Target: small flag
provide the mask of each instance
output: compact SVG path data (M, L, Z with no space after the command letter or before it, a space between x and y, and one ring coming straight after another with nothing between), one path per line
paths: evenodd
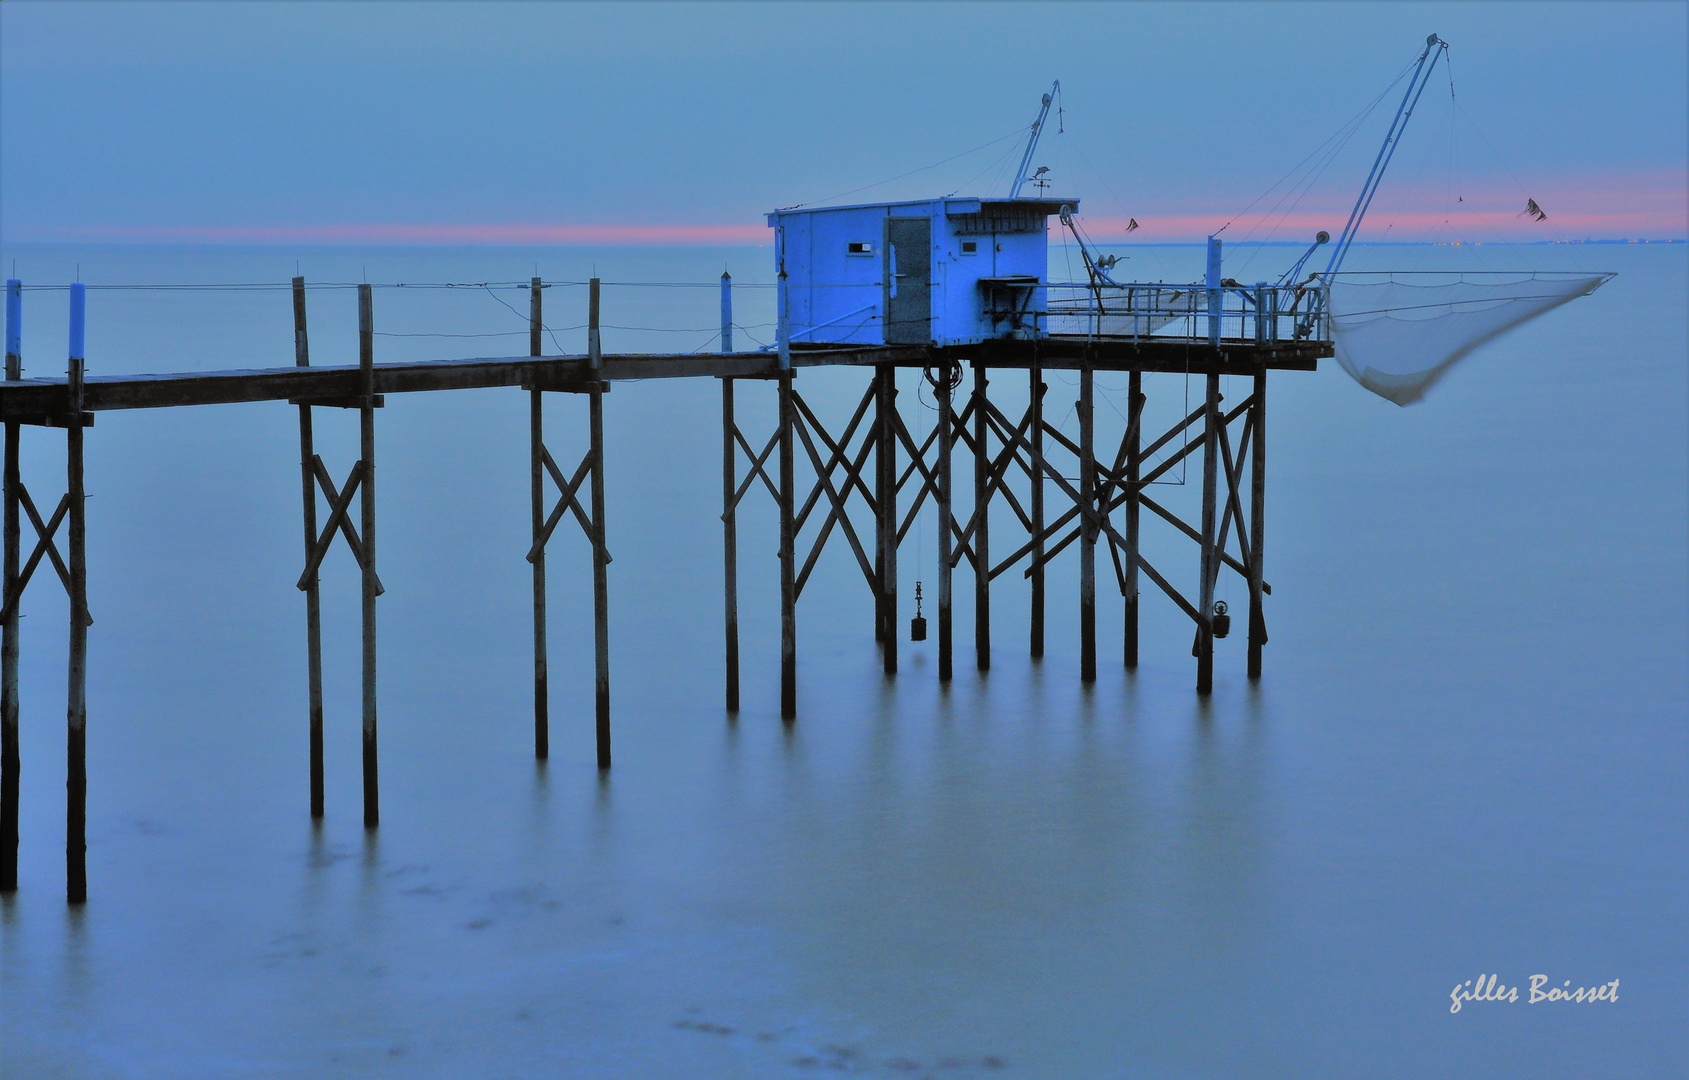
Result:
M1523 214L1530 217L1534 220L1540 222L1546 220L1547 215L1533 198L1528 198L1525 210L1524 209Z
M1139 224L1135 218L1130 218L1126 230L1128 233L1139 228Z

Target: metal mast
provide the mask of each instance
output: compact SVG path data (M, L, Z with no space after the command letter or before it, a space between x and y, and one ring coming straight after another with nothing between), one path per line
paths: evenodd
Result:
M1051 91L1043 95L1039 114L1031 128L1028 143L1017 171L1009 193L1009 198L1017 198L1027 180L1032 161L1048 111L1055 95L1059 90L1060 84L1058 79L1052 85Z
M1415 71L1382 146L1343 231L1340 235L1326 274L1333 274L1341 264L1399 143L1400 138L1435 67L1437 60L1450 46L1437 35L1432 33L1426 40L1426 47L1418 59Z

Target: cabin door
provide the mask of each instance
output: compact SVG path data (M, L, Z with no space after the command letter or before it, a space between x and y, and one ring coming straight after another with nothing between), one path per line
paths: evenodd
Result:
M887 217L885 230L884 341L889 344L930 344L932 340L931 309L931 220L926 217Z

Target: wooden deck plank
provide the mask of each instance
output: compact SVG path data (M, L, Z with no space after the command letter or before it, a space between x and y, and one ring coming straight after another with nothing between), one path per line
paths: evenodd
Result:
M1223 342L1220 348L1165 339L1087 339L1055 336L1038 341L999 341L973 346L942 349L913 346L809 346L792 350L796 368L889 365L921 368L945 358L979 358L989 367L1025 368L1036 358L1046 368L1077 368L1088 354L1095 369L1205 373L1215 367L1223 374L1249 375L1259 370L1314 370L1320 357L1332 355L1328 342L1294 342L1259 351L1252 342ZM357 366L322 366L88 377L85 384L85 409L90 412L302 399L351 399L360 392ZM375 392L380 395L445 390L525 386L559 390L584 389L589 381L585 356L561 355L456 359L375 365ZM776 375L774 352L743 353L604 354L602 371L605 381L703 377L766 378ZM66 379L27 379L0 382L0 420L41 421L67 412Z

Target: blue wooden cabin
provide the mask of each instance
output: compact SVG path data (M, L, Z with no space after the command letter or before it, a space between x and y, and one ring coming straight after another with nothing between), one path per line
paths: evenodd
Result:
M1047 231L1049 216L1078 209L1075 198L952 198L770 212L767 224L775 230L776 269L783 267L788 279L790 338L794 344L901 344L966 345L994 339L1043 337L1046 333Z

